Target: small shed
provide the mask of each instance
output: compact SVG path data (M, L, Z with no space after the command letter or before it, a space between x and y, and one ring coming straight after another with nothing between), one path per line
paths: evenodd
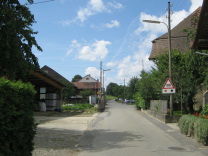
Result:
M61 110L62 104L62 92L65 86L65 84L59 80L53 77L43 70L41 68L40 70L35 72L33 71L31 71L30 75L27 76L27 81L34 85L37 92L35 99L35 104L37 105L36 110L40 110L43 111L47 110L48 111ZM38 107L42 104L44 104L45 105L45 109L41 107Z

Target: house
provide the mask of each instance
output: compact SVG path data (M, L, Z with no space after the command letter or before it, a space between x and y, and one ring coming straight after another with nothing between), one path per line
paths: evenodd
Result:
M201 11L199 18L198 25L197 24L197 29L195 38L193 42L192 48L195 50L208 50L208 0L204 0L203 3Z
M183 53L187 51L191 48L191 42L187 43L187 33L185 32L181 32L182 29L185 29L189 27L195 27L196 25L196 24L193 19L198 16L201 10L201 7L200 7L196 10L181 22L171 30L171 49L177 49L181 52ZM165 34L157 38L152 41L152 49L151 53L149 57L150 61L152 59L156 59L157 56L161 53L168 52L169 45L168 42L168 33Z
M94 95L97 95L98 90L99 92L100 86L100 82L97 80L93 78L89 75L86 75L86 76L76 82L72 82L72 84L76 87L77 91L76 89L76 95L80 96L82 91L90 89L93 90L94 94L95 93Z
M192 47L195 51L200 50L208 50L208 0L204 0L203 3L201 11L199 18L198 25L197 24L196 34L193 43ZM203 106L208 103L208 91L206 90L200 90L200 92L195 96L196 100L199 104L196 105L197 108L195 109L199 109L202 103L202 107ZM207 57L206 55L205 57Z
M43 68L38 71L31 71L30 75L29 75L26 77L27 81L34 85L34 87L37 92L35 99L35 103L37 106L37 111L38 109L40 104L43 105L39 108L42 109L40 108L44 109L41 111L50 110L61 110L62 104L62 92L64 88L67 85L61 80L69 81L63 77L55 71L47 66L44 66Z

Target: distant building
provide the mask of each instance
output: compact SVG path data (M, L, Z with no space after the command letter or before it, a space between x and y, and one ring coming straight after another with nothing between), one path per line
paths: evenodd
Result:
M86 75L86 76L76 82L72 82L72 83L76 88L77 89L76 92L77 95L80 96L82 91L90 89L93 90L94 94L95 93L94 95L97 95L98 90L99 92L100 86L100 82L97 80L93 78L89 75Z

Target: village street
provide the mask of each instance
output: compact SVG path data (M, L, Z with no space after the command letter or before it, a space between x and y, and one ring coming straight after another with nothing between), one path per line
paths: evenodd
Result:
M136 111L133 105L119 104L114 101L108 101L105 112L98 114L96 118L92 123L88 129L79 141L78 149L80 150L79 155L82 156L136 156L168 156L166 155L173 156L196 156L208 155L208 148L201 145L195 140L191 138L185 136L180 133L178 129L169 126L151 117L146 114L139 111Z
M136 110L133 105L120 104L112 100L107 103L105 112L93 114L95 115L69 116L67 114L55 112L40 112L35 114L35 121L39 124L37 128L37 133L34 139L35 149L33 152L33 156L113 156L139 156L137 155L146 156L167 156L165 155L174 156L199 156L208 155L208 148L200 144L195 140L181 134L176 124L165 124L146 114Z

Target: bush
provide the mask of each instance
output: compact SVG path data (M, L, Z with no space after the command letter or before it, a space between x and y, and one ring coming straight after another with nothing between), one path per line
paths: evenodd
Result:
M135 106L136 110L141 110L141 108L146 109L145 100L144 100L139 92L137 92L134 96L135 102Z
M17 82L12 82L6 79L0 78L0 134L0 155L17 156L28 155L26 156L32 155L33 145L33 139L35 135L36 131L36 124L34 123L33 112L35 107L34 103L35 91L31 84L25 84L19 81Z
M190 136L196 136L199 142L204 143L202 144L207 145L208 143L208 120L204 118L202 118L192 115L185 115L181 117L178 123L181 133Z
M186 135L190 135L189 136L194 133L194 125L197 119L195 116L191 115L186 115L182 117L181 117L178 123L178 124L180 128L181 133Z
M89 108L94 107L90 104L75 104L71 105L63 105L62 108L63 111L69 110L74 111L84 110Z
M204 108L203 106L201 113L199 114L203 116L208 116L208 104L206 104Z
M199 119L196 123L195 128L195 132L199 142L203 143L204 145L208 145L208 120L206 119L199 118Z

